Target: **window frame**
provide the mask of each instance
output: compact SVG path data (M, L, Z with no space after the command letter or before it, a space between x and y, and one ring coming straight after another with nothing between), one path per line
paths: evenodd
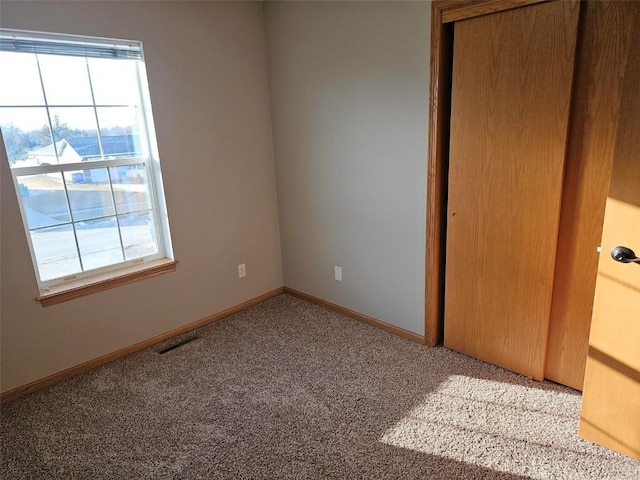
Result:
M97 160L16 167L9 165L33 267L40 294L37 298L44 306L152 276L175 270L177 263L174 259L161 171L142 42L87 36L68 35L1 28L0 33L4 38L12 36L16 39L35 39L54 42L59 41L83 45L101 45L125 48L123 59L135 61L135 90L138 100L136 105L140 118L136 125L139 131L141 150L137 156L116 156L107 159L102 144L102 133L96 109L102 107L129 107L132 105L96 104L90 72L87 76L91 90L92 105L73 105L73 107L91 107L96 118L96 134L100 149L101 158ZM62 177L65 198L70 218L67 222L58 225L72 225L79 262L83 270L80 249L75 231L75 224L86 220L74 220L64 172L104 168L108 171L109 187L124 261L113 264L46 280L42 280L28 222L19 187L19 176L60 173ZM125 260L119 216L116 206L112 179L109 167L144 165L149 208L155 225L155 241L158 253L129 260ZM50 104L45 93L45 83L39 66L38 79L43 92L43 105L2 105L3 108L45 108L56 160L58 159L50 109L61 108L56 104ZM126 57L126 48L138 49L140 58ZM87 55L59 55L67 57L74 56L78 58L100 58ZM38 51L21 53L33 53L38 61ZM48 51L40 54L49 55Z

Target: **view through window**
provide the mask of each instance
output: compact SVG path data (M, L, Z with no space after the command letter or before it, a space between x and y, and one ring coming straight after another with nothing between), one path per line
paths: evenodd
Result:
M0 36L0 126L21 209L40 289L46 287L170 256L167 224L160 181L147 83L141 44L137 42L56 36L3 30Z

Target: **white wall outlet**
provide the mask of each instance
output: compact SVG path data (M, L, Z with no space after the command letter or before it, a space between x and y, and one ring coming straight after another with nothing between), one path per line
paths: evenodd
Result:
M246 267L244 263L238 265L238 276L239 278L243 278L246 277Z
M338 266L336 266L334 267L335 279L337 281L342 281L342 267Z

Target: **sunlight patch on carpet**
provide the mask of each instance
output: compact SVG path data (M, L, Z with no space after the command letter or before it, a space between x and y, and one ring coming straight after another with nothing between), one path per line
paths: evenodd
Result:
M615 461L618 455L605 453L577 436L580 402L579 393L556 391L457 375L451 375L436 391L427 395L424 401L413 409L394 426L386 431L379 440L384 444L442 457L503 472L539 479L562 477L583 478L598 478L598 472L591 469L586 455L604 455Z

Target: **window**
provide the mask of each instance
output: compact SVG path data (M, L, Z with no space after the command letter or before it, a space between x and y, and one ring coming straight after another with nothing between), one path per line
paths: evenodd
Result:
M141 42L39 34L29 32L2 30L0 36L0 126L20 206L39 286L42 292L61 286L122 270L171 257L170 241Z

